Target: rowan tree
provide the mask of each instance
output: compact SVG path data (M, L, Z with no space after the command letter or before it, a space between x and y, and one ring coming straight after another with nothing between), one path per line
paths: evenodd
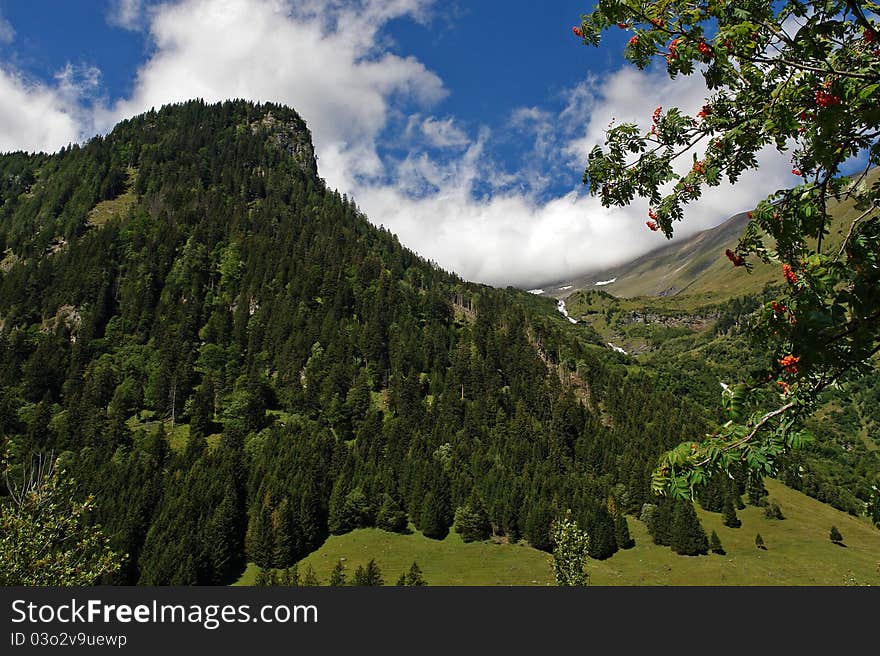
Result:
M726 179L734 185L747 170L758 168L758 153L769 147L787 155L798 184L777 191L756 206L737 247L724 253L734 267L750 268L757 259L778 267L783 293L766 300L756 317L754 330L772 349L762 375L728 388L723 397L731 419L703 441L683 443L662 456L651 482L655 491L685 498L715 470L727 470L740 460L759 473L774 474L780 456L804 442L800 427L822 391L869 371L880 344L880 182L868 174L880 161L880 35L877 22L878 2L851 0L809 0L721 2L716 0L671 0L663 3L637 0L600 0L573 30L587 44L597 46L604 31L619 28L631 33L624 55L641 70L659 61L671 77L703 74L708 92L701 110L692 116L678 108L644 108L650 131L632 123L611 124L604 143L590 152L583 181L605 206L625 206L639 196L651 203L646 227L672 238L675 223L684 219L686 206ZM845 219L839 241L829 239L831 199L850 202L855 209ZM769 386L779 397L771 409L755 407L754 397ZM681 157L692 161L686 173L675 172ZM840 173L855 161L860 168L848 179Z

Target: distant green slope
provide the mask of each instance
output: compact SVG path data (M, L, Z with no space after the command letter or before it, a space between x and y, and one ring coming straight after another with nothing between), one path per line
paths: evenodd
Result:
M587 561L592 585L880 585L880 530L770 479L765 482L771 498L780 504L785 520L766 520L761 509L751 506L737 512L744 525L738 529L723 527L720 514L697 510L707 534L717 530L727 554L690 557L676 555L669 548L654 545L643 523L631 517L629 523L637 547L617 553L607 561ZM334 536L299 564L300 574L311 564L322 584L326 586L332 567L342 558L350 578L355 569L373 557L379 564L387 584L393 584L415 559L430 585L549 585L553 583L550 556L522 544L465 543L454 533L442 541L429 540L420 534L400 535L365 528L341 536ZM258 569L251 564L236 585L252 585ZM842 532L845 546L834 545L828 537L832 524ZM757 550L754 540L759 531L768 549Z
M600 289L619 297L664 296L698 296L706 300L716 300L760 292L766 284L780 281L779 268L753 260L754 268L752 272L733 268L724 254L726 249L734 249L748 221L747 213L739 213L715 228L704 231L684 240L674 239L661 247L631 262L578 278L566 292L570 295L579 290ZM826 247L830 250L840 245L852 219L858 214L849 200L828 204L834 218L825 242ZM879 172L875 168L866 178L867 183L876 180ZM596 283L610 280L615 282L597 287ZM558 291L554 296L562 296Z

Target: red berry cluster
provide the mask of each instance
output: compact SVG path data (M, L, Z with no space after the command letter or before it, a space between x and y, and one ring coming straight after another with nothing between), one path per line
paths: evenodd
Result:
M702 161L698 161L693 164L693 171L698 174L703 174L705 171L705 166L703 162Z
M798 364L801 358L796 356L790 355L785 355L782 359L778 360L779 364L785 369L787 373L794 374L798 374Z
M662 107L658 106L654 111L652 117L652 121L651 134L656 134L657 127L658 121L659 123Z
M635 35L629 40L628 45L631 47L635 47L638 43L638 37L639 36Z
M705 58L710 59L713 57L713 52L710 46L703 40L701 40L698 45L698 48L700 52Z
M797 168L792 168L792 174L796 176L801 176L802 174L802 172Z
M863 33L863 40L867 43L872 44L878 42L877 31L865 29Z
M735 267L743 266L746 263L742 255L736 255L731 249L726 249L725 252L726 257L730 260Z
M782 304L776 301L771 302L771 307L774 312L778 314L784 314L788 309Z
M783 264L783 273L786 280L791 284L796 284L798 281L798 277L792 269L789 264Z
M582 29L578 26L571 27L574 34L574 35L580 38L583 38L583 33Z
M698 113L697 116L700 118L704 118L712 114L712 109L711 105L704 105Z
M657 223L653 221L648 221L647 220L646 225L651 231L655 231L655 232L659 230L659 227Z
M621 29L626 29L629 27L628 24L623 22L620 22L616 25Z
M816 92L815 97L816 104L821 108L825 108L840 104L840 98L832 93L823 89L821 89Z

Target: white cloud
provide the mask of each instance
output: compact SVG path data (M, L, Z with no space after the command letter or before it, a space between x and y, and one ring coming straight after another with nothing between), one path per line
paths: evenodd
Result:
M665 243L663 237L646 229L647 203L638 200L626 208L606 208L579 187L561 196L544 199L540 185L515 184L527 167L503 180L504 189L485 199L475 199L474 189L481 181L490 180L497 165L484 157L485 133L458 159L439 164L423 154L414 161L408 159L397 171L398 185L360 184L350 191L368 215L398 234L402 242L445 267L473 280L500 285L512 284L525 288L571 278L580 273L619 264ZM593 144L604 142L604 132L611 120L640 122L647 130L654 107L675 105L693 113L704 103L706 92L701 76L670 80L662 71L642 72L627 67L601 80L590 79L570 90L567 105L556 115L540 107L521 108L513 113L509 128L534 141L532 152L544 172L556 165L581 169ZM735 213L752 207L761 198L790 182L783 156L769 149L760 155L761 173L745 174L734 188L728 185L707 189L703 199L687 207L685 221L677 226L677 235L686 236L719 223Z
M15 72L0 68L0 153L17 150L38 151L52 151L81 139L82 116L76 100L59 91L59 88L28 81Z
M454 118L439 119L432 117L428 117L421 122L420 129L422 134L429 144L438 148L447 148L451 147L464 146L470 144L470 139L464 131L456 126Z
M108 12L107 19L110 24L131 31L138 31L142 27L144 8L142 0L112 0L111 5Z
M15 38L15 31L12 25L0 14L0 43L12 43Z

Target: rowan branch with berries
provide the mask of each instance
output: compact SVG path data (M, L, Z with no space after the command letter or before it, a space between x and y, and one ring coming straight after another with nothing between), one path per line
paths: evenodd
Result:
M783 296L763 303L752 329L773 348L763 377L728 387L722 398L731 419L700 443L685 443L662 456L652 481L656 492L687 496L711 473L743 460L754 470L773 475L780 457L805 441L801 426L828 385L842 384L873 368L880 345L880 177L872 169L880 163L880 3L853 1L752 0L737 2L669 0L661 3L632 0L599 0L574 31L585 44L598 46L606 29L624 29L632 32L623 56L642 70L658 61L671 77L702 74L707 86L706 102L694 117L676 108L655 108L648 133L632 122L609 126L604 144L590 151L583 181L605 206L625 206L639 196L650 203L647 227L672 239L676 222L684 220L685 207L725 179L735 185L745 171L758 168L757 154L768 147L790 155L792 174L801 178L793 187L778 190L749 213L749 221L736 248L721 254L734 266L749 270L756 259L779 267ZM851 204L841 243L829 251L830 200ZM770 387L781 398L777 409L757 408L757 391ZM685 174L676 174L675 161L689 155L693 162ZM840 172L858 162L858 174L845 178Z

